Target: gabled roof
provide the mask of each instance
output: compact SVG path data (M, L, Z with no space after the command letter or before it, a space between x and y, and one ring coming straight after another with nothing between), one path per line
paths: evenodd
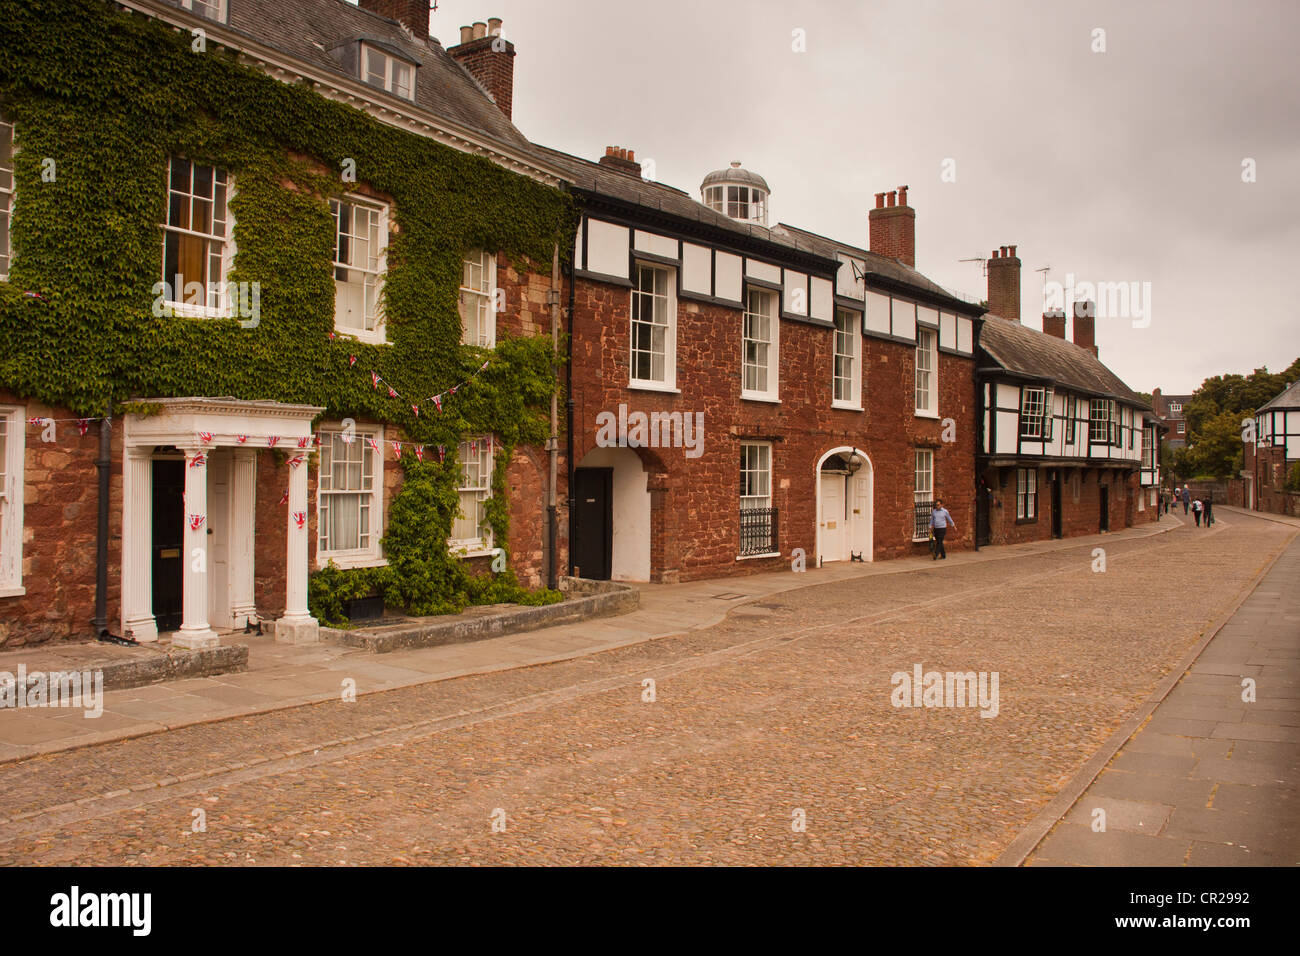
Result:
M1008 372L1034 379L1046 379L1057 385L1092 395L1114 398L1144 410L1150 410L1150 405L1132 390L1110 370L1088 349L990 313L985 315L979 338L979 346L991 359Z
M534 154L530 143L492 101L477 81L432 38L416 37L400 23L341 0L231 0L226 29L322 71L360 82L359 74L346 70L331 51L350 41L363 40L383 46L417 64L414 105L418 108L520 152ZM398 112L407 100L374 87L376 100L390 99ZM180 7L178 0L164 0L171 6Z
M1300 409L1300 381L1296 381L1256 411L1262 411L1272 409Z
M829 258L835 258L838 252L864 261L864 270L868 276L878 276L890 281L910 287L941 299L949 300L969 313L978 315L983 309L944 288L913 268L900 261L784 223L778 223L777 230L784 230L810 244L814 250Z

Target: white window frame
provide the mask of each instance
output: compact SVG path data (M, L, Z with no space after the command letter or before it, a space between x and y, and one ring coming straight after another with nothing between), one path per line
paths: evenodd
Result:
M235 239L235 221L231 208L235 184L227 169L212 164L197 162L185 156L169 155L168 160L166 190L167 199L162 241L161 270L165 290L171 292L173 297L162 302L163 309L169 315L200 318L220 318L233 316L233 304L228 279L237 250ZM184 286L189 281L181 274L182 288L175 288L177 275L167 275L167 239L169 233L198 238L209 243L220 242L220 275L215 281L211 275L207 276L203 304L186 302ZM194 172L196 167L212 168L213 173L212 221L215 227L217 211L221 211L224 233L198 231L170 224L172 193L190 197L189 220L192 225L194 199L203 200L193 192ZM189 192L180 193L172 188L172 163L182 159L190 165ZM216 192L218 184L224 187L224 201L218 210ZM213 254L210 250L206 255L210 269ZM219 184L217 180L218 174L225 180Z
M1023 520L1032 521L1037 519L1038 511L1037 470L1032 468L1017 468L1017 496L1016 517L1018 521Z
M677 319L676 274L674 269L656 264L635 262L633 276L633 287L630 293L629 316L629 388L676 392L676 341ZM660 379L653 378L653 360L656 353L652 345L650 351L637 349L637 325L649 326L653 331L663 329L663 375ZM638 353L651 355L651 377L638 377L636 357ZM648 290L642 286L647 275L654 281L663 278L665 293L661 297L653 286ZM646 302L650 303L652 313L650 322L638 317Z
M458 500L458 516L464 516L453 521L448 543L448 550L460 557L474 557L492 554L494 550L494 534L485 521L484 504L492 495L492 480L495 464L495 443L488 435L474 436L459 444L457 456L459 479L457 484ZM455 537L456 521L471 519L465 505L466 500L473 500L476 512L472 517L480 533L473 538ZM471 461L479 474L472 478L468 472ZM477 451L472 455L470 450L471 441L477 443Z
M15 406L0 406L0 424L3 428L4 440L0 447L0 598L20 596L26 593L22 583L23 506L24 488L25 434L26 419L24 409Z
M332 561L341 568L369 567L387 564L380 543L384 530L384 430L382 426L357 426L348 430L339 425L321 428L316 500L317 520L317 566L323 567ZM359 497L363 499L368 494L368 542L366 546L352 549L330 549L326 547L328 500L335 497ZM333 490L332 472L326 473L326 462L333 468L332 441L338 435L344 444L360 450L364 484L365 461L369 458L371 469L370 488ZM349 434L353 437L350 443L341 437ZM378 447L378 452L369 442L373 439ZM331 487L325 488L327 480Z
M458 308L462 325L461 344L485 348L494 348L496 343L496 304L497 270L496 256L483 249L476 249L463 256L461 269L462 281L458 295ZM478 285L474 285L472 275L477 269L482 278ZM475 328L471 329L468 313L472 308L475 313L474 322Z
M385 202L354 194L348 194L340 198L329 200L331 216L334 222L334 250L331 257L335 286L335 307L334 326L337 333L373 344L386 344L388 340L383 294L386 278L389 229L389 205ZM366 255L366 262L361 265L350 262L343 262L339 259L341 208L345 204L351 208L349 238L355 241L351 248L355 249L356 209L363 209L369 215L377 215L375 242L376 250ZM337 274L343 269L360 276L363 307L370 301L369 289L373 289L374 314L363 315L361 328L342 324L340 313L341 305L340 286L357 286L356 282L340 279ZM365 328L364 324L373 321L373 328Z
M914 517L916 506L922 504L934 504L934 450L927 448L914 448ZM923 541L928 539L928 528L924 535L918 535L913 518L914 530L913 541Z
M774 480L773 446L771 442L745 441L740 443L738 501L740 511L759 509L771 509L773 505L772 491ZM772 541L774 550L755 554L737 555L737 561L779 555L778 542Z
M1051 442L1053 436L1054 412L1054 396L1053 389L1045 386L1023 386L1021 393L1020 438L1035 441Z
M767 202L768 194L758 187L739 183L716 183L704 188L704 203L711 209L737 221L767 225Z
M183 8L192 12L199 16L221 23L226 23L228 15L227 0L180 0L180 4ZM206 11L211 7L216 7L216 14L211 14ZM196 4L203 9L194 9Z
M918 326L916 330L915 373L915 416L919 417L938 418L938 331L926 327ZM920 400L923 394L927 404L922 405ZM926 360L923 368L922 355Z
M834 320L832 364L832 407L862 411L861 384L861 313L841 307L836 307ZM848 397L840 397L841 383L848 383ZM847 375L840 375L841 359L848 365Z
M0 227L0 240L3 240L3 256L0 256L0 281L7 281L13 258L12 237L11 225L15 191L15 169L13 158L14 125L0 114L0 128L9 142L9 156L7 160L0 157L0 213L4 220Z
M384 90L409 101L414 101L415 97L416 69L415 65L373 45L362 43L360 55L360 79L366 84ZM383 60L384 72L380 82L375 82L370 77L379 75L370 69L372 57L379 57ZM409 78L409 85L404 93L398 80L401 70L405 70Z
M745 292L745 301L742 319L741 399L774 402L779 402L779 291L755 286L747 286ZM766 318L768 331L766 339L750 336L751 319ZM750 368L755 369L756 378L759 370L766 370L766 388L747 388ZM766 352L766 363L750 362L748 358L751 342L764 347ZM753 311L754 296L765 297L770 311L766 313Z
M1089 401L1088 440L1089 445L1096 444L1110 444L1114 433L1110 429L1112 400L1092 397Z
M1171 414L1180 414L1182 410L1182 403L1174 402L1170 404L1170 410Z

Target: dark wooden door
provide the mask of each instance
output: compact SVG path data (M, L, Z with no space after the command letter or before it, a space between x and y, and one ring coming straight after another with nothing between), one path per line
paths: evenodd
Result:
M572 555L575 576L606 581L611 577L612 555L612 468L579 468L574 471L575 504Z
M1062 497L1061 481L1058 476L1051 482L1052 534L1054 538L1063 538Z
M1104 484L1099 487L1100 510L1099 523L1099 531L1106 532L1109 530L1109 488Z
M185 461L160 460L153 462L152 523L152 606L159 632L177 630L182 623L183 591L182 587L183 557Z
M982 480L977 487L976 498L976 548L983 547L989 545L991 541L990 502L992 492Z

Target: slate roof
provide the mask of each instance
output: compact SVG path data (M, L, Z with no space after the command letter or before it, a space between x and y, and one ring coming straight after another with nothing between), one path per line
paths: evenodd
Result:
M534 154L530 143L492 101L481 85L432 38L416 38L398 22L341 0L235 0L229 4L228 28L233 32L321 70L360 82L360 76L346 70L329 51L345 41L360 39L390 47L417 63L415 105L427 112L525 154ZM397 110L411 102L381 89L371 88L376 101L391 100ZM172 6L180 7L178 0L164 0Z
M738 222L706 206L684 191L658 182L646 180L561 151L542 146L535 146L536 151L578 190L606 197L713 229L809 254L819 254L813 243L800 237L782 234L774 229L755 224Z
M1300 409L1300 381L1297 381L1262 406L1257 411L1262 411L1270 409Z
M1007 371L1033 378L1047 379L1055 384L1096 396L1113 398L1147 411L1151 410L1150 405L1132 390L1110 370L1089 350L1070 342L989 313L985 315L979 337L979 346L990 358Z
M864 270L868 276L877 275L962 304L971 312L981 312L981 308L937 284L921 273L897 259L891 258L801 229L785 223L780 223L777 228L784 230L810 244L814 250L830 258L835 258L837 251L864 261Z

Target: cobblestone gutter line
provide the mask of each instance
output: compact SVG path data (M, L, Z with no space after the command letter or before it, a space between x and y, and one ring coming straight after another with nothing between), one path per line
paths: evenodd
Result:
M1157 707L1182 679L1208 645L1254 592L1260 583L1295 539L1293 535L1273 554L1264 561L1248 586L1228 610L1206 628L1201 639L1161 680L1153 692L1134 715L1116 730L1065 786L991 865L1000 867L1019 867L1069 811L1120 750L1147 722ZM1252 513L1234 510L1235 514L1254 517ZM1208 534L1218 533L1216 528Z
M276 755L259 756L173 777L167 777L53 806L18 813L9 818L0 818L0 843L50 833L68 823L107 816L140 807L336 761L357 754L386 747L396 747L454 729L531 712L624 687L637 686L649 675L661 681L684 672L711 667L801 639L820 631L851 624L870 626L896 620L914 619L919 612L979 594L1000 591L1001 583L942 593L939 597L847 619L814 625L774 636L762 637L672 662L509 700L485 707L345 736L288 750ZM1038 580L1076 572L1067 566L1028 576L1023 580ZM1149 544L1135 548L1131 554L1153 547ZM326 699L332 703L338 696L332 693Z

